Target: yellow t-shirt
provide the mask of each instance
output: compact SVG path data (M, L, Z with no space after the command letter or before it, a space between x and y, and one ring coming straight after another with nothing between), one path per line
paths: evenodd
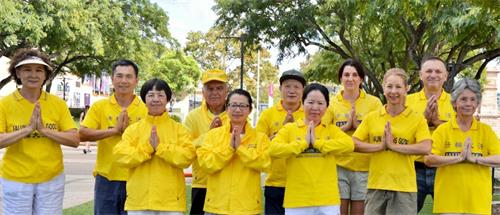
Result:
M207 184L207 191L204 206L204 211L216 214L262 214L262 202L261 171L268 169L271 164L271 159L266 151L269 144L269 140L266 135L253 129L247 121L245 128L245 133L241 138L240 146L235 151L230 145L231 137L230 124L226 123L221 127L210 130L205 137L201 147L197 149L197 153L200 166L208 175Z
M443 166L437 168L435 183L433 213L455 213L478 214L491 214L492 193L491 168L482 165L465 162ZM469 131L464 132L459 128L455 118L439 126L433 133L433 146L432 153L436 155L445 156L457 156L461 153L464 142L467 137L471 138L473 156L482 157L500 154L500 143L490 126L473 119L472 125Z
M256 127L257 131L265 133L269 137L274 135L283 127L283 123L287 115L287 111L283 108L281 99L279 102L272 107L263 111L260 117ZM285 159L273 158L271 167L266 177L265 185L268 186L281 187L285 187L286 183L286 164ZM295 121L299 120L303 120L304 116L303 106L301 105L298 110L292 113Z
M451 101L451 96L443 90L441 94L437 101L438 107L438 116L439 120L447 122L451 120L455 116L455 112L452 106ZM406 101L406 105L414 110L416 113L421 114L425 118L424 114L427 103L427 99L425 95L424 89L420 90L422 91L408 95ZM424 163L424 156L418 156L416 161ZM431 134L437 128L434 126L429 127Z
M184 125L190 130L195 147L198 148L202 143L205 135L209 130L211 124L215 116L214 114L210 112L207 105L204 100L201 105L201 106L191 111L187 116L185 120ZM207 174L201 170L197 158L192 165L192 188L206 188L207 178ZM225 111L218 115L223 124L228 123L229 120Z
M293 123L288 123L281 129L273 140L269 148L269 153L271 157L286 158L286 181L284 201L284 208L340 205L340 198L337 184L336 155L351 152L354 150L354 144L351 137L346 134L333 124L327 125L323 123L315 127L315 142L314 147L309 147L305 139L308 127L302 119Z
M394 117L390 116L387 112L385 106L368 114L352 136L360 140L372 144L381 144L385 126L388 120L391 124L391 128L395 143L400 144L415 144L425 140L430 140L431 138L426 120L421 114L417 114L411 109L407 107L402 113ZM417 192L416 177L414 162L416 156L403 154L388 149L383 151L372 153L370 160L367 188L370 189L387 190L405 192Z
M343 99L342 91L330 100L331 101L326 113L322 119L324 123L333 124L339 127L345 125L350 118L350 114L352 107L350 102ZM370 155L366 153L351 152L337 156L337 165L352 171L368 171ZM355 102L356 118L360 123L369 112L379 109L382 105L381 101L377 97L367 94L362 90L360 90L360 94L358 98ZM355 130L350 130L345 133L349 135L353 134Z
M98 148L96 164L93 174L94 176L98 174L110 180L125 181L128 179L129 173L127 168L117 166L114 162L113 149L122 139L121 134L98 140ZM81 125L91 129L95 129L102 130L111 128L116 125L116 120L122 110L121 106L118 104L114 95L113 95L106 99L100 100L94 103L90 108L84 120ZM147 114L147 107L136 95L131 104L126 109L129 119L129 126L134 123L144 118Z
M62 152L60 144L34 131L30 135L7 147L7 149L3 157L2 173L2 177L9 180L26 183L40 183L48 181L57 176L63 172L63 163ZM16 89L16 91L0 100L0 133L9 133L23 128L29 125L30 121L35 105L27 100ZM42 118L45 127L59 131L66 131L76 128L65 101L42 90L39 100Z
M113 152L116 158L116 164L130 169L130 177L127 181L127 198L125 204L125 210L131 210L186 211L186 193L185 178L183 174L183 168L188 167L195 158L195 149L191 141L191 136L185 127L169 117L168 113L164 113L160 116L147 116L140 121L128 127L125 131L122 139L114 148ZM152 128L153 125L156 126L159 143L155 152L149 141Z

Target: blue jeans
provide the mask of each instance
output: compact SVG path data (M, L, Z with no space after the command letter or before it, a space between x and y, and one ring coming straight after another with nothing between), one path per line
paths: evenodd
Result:
M285 188L283 187L279 187L265 186L265 192L264 190L265 200L265 214L278 215L284 215L285 213L285 209L283 208L283 204Z
M126 181L111 181L104 177L100 175L96 175L95 179L94 198L94 215L106 215L111 214L122 215L126 215L127 213L124 209L125 202L126 198Z
M417 198L417 212L419 212L422 208L425 201L426 196L431 195L433 199L434 197L434 182L435 178L436 168L430 167L425 166L425 164L419 162L415 162L416 175L417 179L417 185L418 189Z

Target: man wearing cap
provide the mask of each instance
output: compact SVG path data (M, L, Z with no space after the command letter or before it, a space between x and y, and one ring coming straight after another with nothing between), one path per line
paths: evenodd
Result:
M118 144L122 138L122 134L129 124L135 123L147 115L147 109L143 102L134 93L136 85L137 87L138 68L136 64L129 60L118 60L112 64L112 82L114 89L114 94L108 98L95 102L90 108L86 116L81 125L80 134L81 141L98 141L97 159L95 168L93 173L95 177L94 210L94 214L127 214L124 210L124 205L126 197L126 181L129 175L129 169L115 165L112 154L114 146Z
M190 131L196 148L200 147L204 136L209 130L219 127L224 123L228 123L229 120L225 111L225 100L228 93L227 76L224 71L217 69L206 70L202 75L202 79L203 89L202 87L203 100L201 106L191 111L186 118L184 124ZM200 170L198 160L195 160L192 165L193 176L192 181L191 209L189 214L204 214L203 209L205 200L207 181L207 174Z
M423 83L424 87L421 91L408 96L406 102L407 106L413 109L418 113L424 115L427 120L431 134L440 124L450 120L454 117L455 113L451 103L451 98L450 94L446 93L443 88L444 83L447 79L448 75L444 61L437 57L430 57L422 61L421 68L419 73L420 79ZM434 180L436 171L436 167L427 167L424 163L423 156L419 156L415 162L415 167L417 178L417 185L418 189L417 198L417 211L421 210L426 197L429 193L433 198L434 192Z
M11 60L9 70L11 76L20 88L0 100L0 148L7 148L3 156L1 168L2 176L2 202L3 214L7 215L14 214L62 214L65 180L63 157L61 145L77 147L79 142L76 126L71 116L65 101L58 97L44 91L42 87L53 72L48 56L34 49L18 49Z
M280 78L280 90L281 98L279 102L272 107L263 111L258 122L256 130L264 133L272 140L278 131L287 123L304 118L304 112L301 103L302 96L306 81L302 73L296 70L290 70L283 72ZM271 170L267 176L265 184L265 214L284 214L283 201L286 182L286 175L285 170L286 168L285 159L278 159L272 158Z

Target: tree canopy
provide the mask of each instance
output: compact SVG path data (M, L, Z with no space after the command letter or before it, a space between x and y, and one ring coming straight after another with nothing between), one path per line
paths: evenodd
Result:
M161 68L160 58L165 55L170 56L169 50L176 50L180 49L176 40L171 37L168 27L169 16L158 5L150 3L149 0L126 0L122 1L108 0L89 1L71 0L28 0L24 1L8 0L0 0L0 55L10 56L19 48L37 48L48 54L56 65L53 77L65 71L61 68L67 68L72 72L82 77L85 74L99 74L104 71L109 73L111 61L124 58L134 60L140 67L140 77L152 77L149 73L159 74L152 69ZM190 61L185 59L177 59L181 62L187 63L186 67L192 66ZM0 88L11 80L8 78L1 81ZM200 70L192 70L187 74L194 75ZM185 87L172 87L178 91L182 91ZM178 58L183 55L174 55ZM172 70L161 70L167 72Z
M243 31L247 33L247 42L277 46L281 51L281 57L295 54L306 51L305 47L310 45L320 47L322 51L308 63L315 64L309 68L308 77L319 81L328 80L335 81L335 74L339 64L345 59L352 58L359 60L363 65L367 77L364 86L367 91L378 96L382 95L381 81L384 72L391 67L401 67L409 73L413 92L419 88L418 72L422 58L430 56L437 56L450 63L450 73L447 88L450 89L454 77L461 72L471 68L476 64L480 65L476 72L476 78L480 77L486 63L500 56L500 28L498 24L500 13L494 1L467 0L463 1L446 0L434 1L408 1L386 0L363 1L343 0L328 0L306 1L299 0L271 1L243 1L217 0L214 9L218 16L216 24L229 34ZM334 61L328 66L322 64L328 61Z
M227 36L220 29L212 28L207 33L197 32L189 32L185 49L186 54L193 57L201 66L202 70L213 69L221 69L227 71L229 78L229 84L232 89L239 88L240 82L240 44L238 38L228 38L224 39L220 37ZM254 99L257 94L257 77L258 53L260 50L260 72L261 102L265 102L268 98L266 92L267 86L277 81L278 69L271 64L270 59L270 53L265 49L252 44L246 49L244 59L244 88L249 91Z
M177 92L175 95L176 99L181 99L187 95L191 90L196 88L196 84L201 76L201 71L196 61L191 57L185 56L182 51L168 51L162 56L157 64L152 68L150 73L145 74L145 80L153 78L159 78L165 80L169 85L173 92Z

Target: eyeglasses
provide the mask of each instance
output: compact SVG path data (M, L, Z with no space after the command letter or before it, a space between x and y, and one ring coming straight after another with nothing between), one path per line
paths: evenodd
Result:
M241 110L245 110L249 108L251 106L247 104L239 104L233 103L229 103L228 106L230 109L235 110L238 108Z

